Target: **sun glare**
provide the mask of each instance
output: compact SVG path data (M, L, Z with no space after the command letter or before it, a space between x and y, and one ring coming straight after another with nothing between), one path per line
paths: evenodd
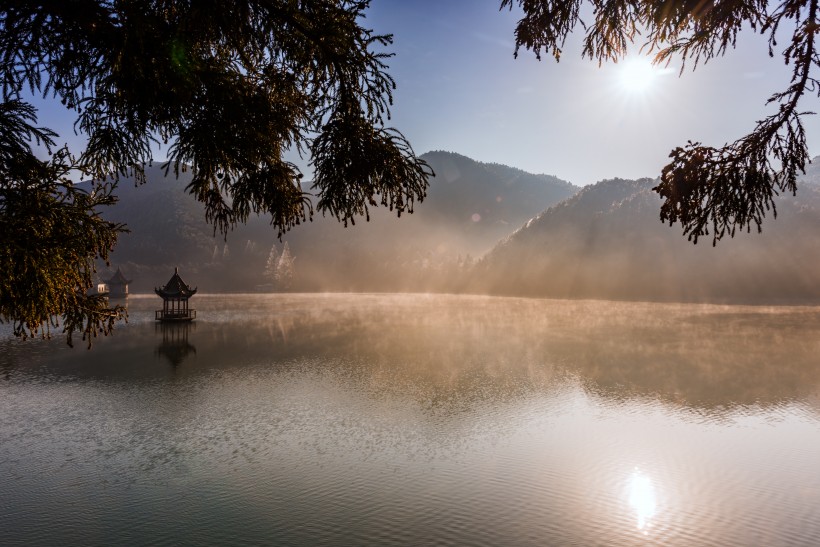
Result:
M651 90L660 71L651 63L650 59L643 57L637 57L624 60L618 64L618 77L620 87L626 92L632 94L644 94Z

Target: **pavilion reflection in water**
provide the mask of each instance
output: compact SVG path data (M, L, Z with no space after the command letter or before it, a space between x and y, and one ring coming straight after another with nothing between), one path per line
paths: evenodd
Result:
M172 323L162 322L155 324L156 332L161 333L162 340L157 346L155 350L155 355L166 359L170 362L172 366L176 367L183 363L191 354L196 354L196 347L188 341L189 330L190 331L195 329L195 323L186 322L178 323Z

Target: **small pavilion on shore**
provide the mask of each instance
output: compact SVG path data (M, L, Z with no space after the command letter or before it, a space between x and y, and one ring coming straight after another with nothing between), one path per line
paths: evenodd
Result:
M178 273L178 268L175 268L174 274L165 286L155 288L155 293L163 299L163 309L156 310L155 317L157 321L169 322L190 321L196 318L196 310L189 308L187 300L197 292L197 288L192 288L184 282Z
M126 298L128 295L128 285L133 280L126 279L120 268L118 266L116 273L110 278L104 281L107 287L108 296L112 298Z

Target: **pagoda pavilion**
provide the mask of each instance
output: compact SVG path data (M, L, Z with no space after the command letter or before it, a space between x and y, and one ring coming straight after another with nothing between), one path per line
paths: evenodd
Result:
M175 268L174 274L164 287L155 288L155 293L163 299L163 310L156 310L155 319L159 321L169 322L190 321L196 318L196 310L188 308L188 299L197 292L197 288L192 288L183 281L178 273L178 268Z
M126 298L128 295L128 285L132 280L127 280L118 266L116 273L109 279L104 281L108 288L108 296L112 298Z

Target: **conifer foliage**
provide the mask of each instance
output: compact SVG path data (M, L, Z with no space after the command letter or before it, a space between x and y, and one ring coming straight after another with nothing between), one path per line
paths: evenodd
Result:
M61 315L69 346L76 331L90 345L97 333L108 334L116 321L125 316L122 307L109 308L104 297L90 294L95 258L106 259L123 226L99 218L98 208L114 203L110 185L100 184L91 194L76 188L67 177L74 162L66 149L54 150L53 132L32 125L34 112L30 105L14 100L0 104L0 228L0 320L12 321L15 335L24 337L40 333L48 334L51 328L58 326L57 317ZM48 161L37 160L30 146L32 141L54 151Z
M144 181L143 165L151 160L152 145L167 145L170 170L192 170L189 192L204 205L206 218L223 234L255 213L267 214L279 234L310 218L314 212L297 166L285 159L286 151L308 154L315 172L316 209L347 222L380 203L401 214L425 197L431 168L415 154L401 132L386 126L395 83L386 70L390 35L378 35L360 25L370 0L178 1L174 0L33 2L10 0L0 6L0 87L2 91L0 187L0 223L19 225L19 231L0 231L0 253L15 264L0 284L0 318L16 322L15 333L34 333L57 314L68 332L108 332L115 309L98 316L99 308L76 299L89 288L94 259L105 258L123 227L100 220L100 208L113 201L112 186L99 183L92 193L84 196L64 181L71 170L100 182L131 174ZM35 111L25 101L27 91L55 98L76 113L76 129L88 138L86 147L75 156L61 150L46 162L37 160L31 150L32 140L53 146L54 133L36 126ZM25 231L53 225L55 210L67 215L62 221L74 236L50 243L32 239ZM63 259L54 258L36 244L62 244ZM36 270L48 292L26 276ZM75 276L61 275L63 266L77 272Z
M276 276L279 254L275 243L273 244L269 253L263 273L264 279L270 284L274 284L276 280Z
M681 71L722 55L735 46L738 34L743 30L762 33L768 40L770 57L778 53L792 69L791 81L785 89L772 95L767 101L779 106L775 113L759 121L751 133L723 146L713 147L692 141L670 152L671 161L662 171L660 184L654 189L663 200L659 218L670 225L680 221L687 238L696 243L700 237L711 235L713 245L726 235L733 236L737 230L759 230L768 210L776 214L774 199L781 192L796 192L796 181L809 159L799 101L807 96L820 94L820 81L816 75L820 62L816 37L820 27L818 8L820 0L786 0L778 3L761 0L501 0L501 9L519 6L525 12L516 29L516 56L521 47L532 51L540 60L542 52L559 59L567 37L576 27L584 28L583 55L599 62L622 59L630 43L641 40L644 50L654 54L654 61L663 65L678 55L682 63ZM787 45L778 52L777 37ZM590 13L590 19L583 21L581 13Z
M279 290L289 290L291 287L295 273L294 268L294 264L295 260L290 251L288 243L285 242L282 252L278 260L275 275L276 285Z
M280 254L275 243L273 244L268 256L263 273L263 276L268 286L275 290L282 291L286 291L290 289L293 283L295 274L295 259L290 250L289 244L285 242Z

